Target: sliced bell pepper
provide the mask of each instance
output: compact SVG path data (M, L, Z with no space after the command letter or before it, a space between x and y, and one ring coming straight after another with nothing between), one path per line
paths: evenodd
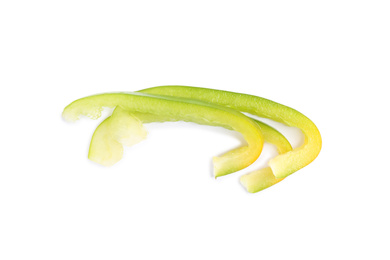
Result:
M104 165L111 165L121 159L123 150L121 143L125 145L130 146L142 140L146 137L146 132L141 123L162 122L170 121L170 118L165 118L161 115L149 114L129 111L125 111L119 107L116 107L111 116L102 122L96 129L92 138L89 153L89 159ZM282 180L275 177L272 173L271 169L268 167L265 169L258 170L242 176L240 180L244 187L250 192L257 192L273 185ZM293 149L290 144L282 134L272 127L258 120L252 119L261 129L265 141L276 146L279 153L284 153Z
M297 148L285 153L281 154L270 160L269 165L273 174L278 180L286 177L311 163L318 155L321 149L322 142L320 133L316 126L311 120L301 113L294 109L267 99L251 95L226 91L204 88L184 86L160 86L137 91L139 92L167 96L186 98L207 102L224 106L254 115L267 118L301 129L305 137L304 144Z
M68 105L64 110L62 115L66 120L73 121L78 119L80 115L88 116L93 119L99 118L104 107L114 108L119 106L123 111L135 111L141 113L159 115L172 121L186 121L209 125L217 125L229 128L242 134L248 145L228 152L222 156L213 158L214 170L214 176L221 176L243 169L253 163L260 155L263 145L263 138L259 126L246 116L232 109L200 101L183 99L174 97L162 97L158 95L139 93L108 93L95 95L79 99ZM97 145L98 149L105 149L104 146Z

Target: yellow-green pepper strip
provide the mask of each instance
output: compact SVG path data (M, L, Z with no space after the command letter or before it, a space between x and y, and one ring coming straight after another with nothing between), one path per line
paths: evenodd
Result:
M164 118L160 115L149 114L136 112L126 111L119 107L116 107L111 116L104 120L96 129L93 135L89 151L89 159L103 165L108 166L112 165L122 159L123 149L122 145L130 146L146 138L146 131L141 123L162 122L170 121L170 118ZM250 192L257 192L275 184L282 180L275 177L268 166L267 168L255 171L242 176L240 180L244 187ZM279 153L284 153L293 149L287 139L278 131L265 123L252 119L261 129L265 141L276 146Z
M267 167L262 169L251 172L240 177L240 181L242 185L246 188L248 192L254 193L265 189L283 180L285 178L277 178L274 176L270 167ZM276 147L279 154L283 154L292 150L291 144L289 142L281 133L272 127L258 120L252 119L260 128L264 137L264 141L272 144ZM142 121L142 123L161 122L168 121L158 115L156 115L137 113L132 114ZM113 114L114 116L115 110Z
M254 193L265 189L283 180L285 178L277 178L274 176L270 167L267 167L262 169L251 172L240 177L240 181L242 185L246 188L248 192ZM276 147L279 154L283 154L292 150L291 144L289 142L281 133L272 127L258 120L252 119L260 128L264 137L264 141L272 144ZM143 123L160 122L166 121L161 116L157 115L146 114L138 113L133 113L133 115L140 119Z
M242 169L253 163L260 155L263 145L263 137L257 124L246 116L232 109L204 102L192 100L184 100L179 98L171 97L165 97L141 93L108 93L95 95L79 99L73 102L66 107L63 112L63 116L66 120L73 121L78 119L80 115L84 115L93 119L100 118L103 107L108 107L113 108L119 105L123 110L130 111L136 111L142 113L158 114L173 121L178 120L194 122L200 124L218 125L229 127L234 130L241 133L249 145L230 151L222 156L213 158L215 176L222 176Z
M314 123L308 118L296 110L270 100L251 95L231 92L211 89L185 86L161 86L142 90L138 92L168 96L172 96L204 101L232 108L242 112L246 112L258 116L267 118L301 129L305 137L305 141L303 145L289 152L277 156L270 161L269 165L276 178L284 178L311 163L318 155L321 149L322 143L320 134Z

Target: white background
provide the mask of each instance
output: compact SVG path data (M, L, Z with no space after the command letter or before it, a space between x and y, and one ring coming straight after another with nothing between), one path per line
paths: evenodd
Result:
M389 259L390 230L389 217L389 119L388 91L390 80L390 10L388 1L211 1L5 1L0 2L1 163L0 172L0 259L354 259ZM311 118L322 132L323 147L319 157L311 164L273 187L255 194L247 193L239 183L240 175L265 165L276 152L272 145L266 145L258 162L242 171L214 180L211 171L211 158L242 144L241 138L231 131L188 123L147 124L149 139L126 150L122 161L108 169L87 160L87 150L92 133L101 120L95 121L84 119L72 124L61 120L62 109L75 99L100 92L129 91L166 84L180 84L228 90L258 95L295 108ZM297 147L302 139L299 131L276 125Z

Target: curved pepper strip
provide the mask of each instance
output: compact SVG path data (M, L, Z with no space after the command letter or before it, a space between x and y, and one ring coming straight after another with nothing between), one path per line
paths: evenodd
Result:
M217 125L228 127L242 134L248 145L231 151L219 157L213 158L215 176L222 176L242 169L253 163L260 155L263 145L263 138L259 126L246 116L232 109L204 102L192 100L185 100L173 97L165 97L141 93L108 93L95 95L79 99L73 102L66 107L63 112L63 118L69 121L73 121L78 119L80 115L88 116L93 119L99 118L104 107L108 107L113 108L119 106L124 110L150 114L158 114L173 121L177 120L193 122L200 124Z
M172 119L158 115L135 112L125 111L119 107L116 107L111 116L102 122L96 129L92 138L89 153L89 159L104 165L111 165L122 159L123 148L121 144L129 146L139 142L146 137L146 132L141 123L162 122L170 121ZM271 169L268 167L266 168L252 172L241 177L241 182L246 189L250 192L257 192L273 185L281 181L283 179L277 179L272 173ZM276 146L279 153L284 153L293 149L287 139L278 131L265 123L252 119L261 129L265 141Z
M270 160L269 165L274 176L279 179L286 177L311 163L318 155L321 149L322 143L320 132L312 121L301 113L296 110L270 100L251 95L225 91L212 89L184 86L162 86L145 89L138 92L160 95L180 97L204 101L232 108L242 112L246 112L258 116L267 118L301 129L305 137L305 140L303 145L287 153L281 154Z
M267 167L262 169L251 172L240 177L240 181L242 185L246 188L248 192L254 193L265 189L283 180L285 178L277 178L274 176L270 167ZM276 147L279 154L283 154L292 150L291 144L289 142L281 133L272 127L260 121L256 120L252 118L252 119L260 128L264 137L264 141L272 144ZM136 117L140 119L144 123L159 122L163 122L168 121L163 118L159 115L146 114L138 113L131 113ZM115 110L113 114L114 116Z

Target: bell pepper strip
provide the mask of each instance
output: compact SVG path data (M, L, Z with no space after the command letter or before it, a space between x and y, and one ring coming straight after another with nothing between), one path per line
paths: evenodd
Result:
M92 138L89 153L89 159L98 163L105 165L111 165L121 159L123 150L121 143L125 145L130 146L142 140L146 137L146 131L141 123L164 122L171 120L168 118L164 118L160 115L149 114L136 112L125 111L119 107L116 107L111 116L102 122L96 129ZM254 193L269 187L284 179L277 179L272 173L271 169L268 166L267 168L255 171L242 176L240 180L243 186L250 192ZM279 153L284 153L292 150L290 143L282 134L272 127L258 120L252 119L260 128L264 137L264 141L275 145ZM126 142L121 141L126 139Z
M285 178L277 178L274 176L270 167L267 167L262 169L251 172L240 177L241 184L245 187L248 192L255 193L265 189L283 180ZM252 119L260 128L264 138L264 141L268 143L273 144L276 148L279 154L283 154L292 150L292 147L288 140L278 131L274 128L260 121L256 120L252 118ZM165 122L161 116L157 115L137 113L133 113L133 115L140 119L142 123L161 122Z
M213 157L214 176L222 176L242 169L253 163L260 155L263 145L263 137L259 127L251 119L237 111L232 109L200 101L192 100L184 100L180 98L170 97L141 93L126 93L113 93L99 94L82 98L75 101L68 105L64 110L62 115L65 120L72 121L77 120L82 115L95 119L99 118L104 107L113 108L118 106L125 111L134 111L144 113L157 114L170 119L172 121L187 121L202 124L225 126L242 134L248 145L230 151L219 157Z
M235 109L239 111L262 117L271 119L278 122L301 129L305 137L305 140L303 145L286 153L281 154L270 160L269 165L274 176L279 179L286 177L311 163L318 155L321 149L322 142L320 133L316 126L311 120L301 113L294 109L267 99L251 95L226 91L204 88L184 86L160 86L142 90L137 92L186 98L203 101L228 107Z

